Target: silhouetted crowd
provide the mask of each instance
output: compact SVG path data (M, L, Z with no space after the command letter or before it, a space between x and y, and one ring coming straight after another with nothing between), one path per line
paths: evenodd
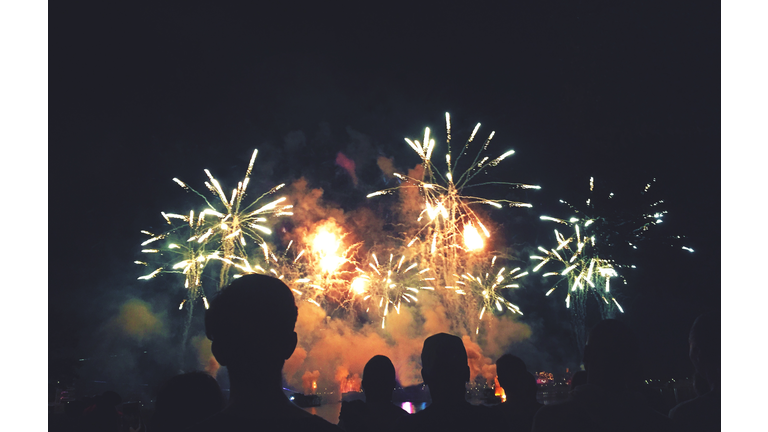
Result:
M137 405L121 404L120 395L110 391L90 401L67 430L90 432L263 431L415 431L531 431L536 432L579 431L720 431L720 319L718 314L705 314L696 319L689 335L689 354L696 371L695 386L698 396L676 406L667 413L639 381L640 355L636 337L626 324L616 320L602 320L590 331L584 353L584 370L573 375L569 400L547 405L537 402L537 382L520 357L505 354L496 361L497 378L506 395L506 401L493 406L473 405L466 400L466 384L470 379L467 353L460 337L444 333L432 335L424 341L421 357L423 381L428 387L432 403L422 410L411 415L391 401L396 384L395 368L387 356L374 355L365 366L361 383L365 399L342 403L338 424L333 424L297 406L285 396L282 386L282 368L297 346L297 335L294 330L298 312L291 290L280 280L262 275L247 275L236 280L213 299L205 316L205 327L215 359L228 370L231 386L229 400L226 404L216 380L205 372L192 372L172 377L159 391L149 426L142 421Z

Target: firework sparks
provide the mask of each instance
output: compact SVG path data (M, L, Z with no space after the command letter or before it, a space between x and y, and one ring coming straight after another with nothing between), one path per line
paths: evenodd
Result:
M232 265L230 262L236 258L247 259L246 247L250 238L256 245L264 244L262 234L267 235L271 234L271 230L266 224L270 217L287 216L292 215L292 205L285 204L286 198L281 197L263 205L261 200L268 196L273 195L285 185L283 184L274 187L248 204L243 203L249 182L258 150L254 150L245 174L244 178L233 191L229 199L222 188L219 182L208 170L204 170L209 180L205 182L206 187L218 198L218 209L206 197L178 179L172 179L180 186L197 194L205 200L207 207L200 215L213 215L217 219L208 225L208 230L202 235L207 237L217 236L220 242L222 255L225 260L221 271L219 288L225 286L230 280L228 272Z
M574 229L573 234L567 238L555 228L554 233L558 246L548 250L542 247L538 248L542 255L531 255L531 259L539 262L531 271L537 272L550 262L558 263L562 270L544 273L544 278L559 277L558 282L546 293L547 297L556 289L561 282L566 281L568 290L566 298L566 304L569 309L572 295L581 298L586 291L592 290L599 296L607 296L611 299L610 288L610 278L619 276L616 270L616 264L610 260L602 258L597 254L599 250L594 235L585 235L590 225L585 221L578 220L574 222L568 222ZM542 220L552 220L553 218L541 217Z
M433 278L425 277L429 269L419 270L417 262L406 262L405 254L396 259L392 253L380 261L376 254L372 252L366 266L356 267L357 275L350 285L352 294L368 305L366 312L370 312L372 306L382 319L382 329L386 328L386 318L392 310L399 314L403 300L407 304L418 302L417 294L423 289L434 289L429 284Z
M513 207L531 207L529 203L507 200L496 200L464 194L467 189L486 185L502 185L507 187L527 189L537 189L541 187L520 183L498 182L486 182L472 183L478 174L496 166L515 152L510 150L493 159L483 154L496 132L491 132L465 171L458 171L459 162L468 151L480 127L478 122L469 138L461 148L455 160L451 151L451 128L450 115L446 113L447 146L446 169L443 173L434 166L432 158L436 143L431 136L431 130L426 127L422 141L405 139L406 143L421 157L425 175L420 179L396 173L395 176L402 182L400 186L371 193L368 198L391 193L400 188L416 188L424 199L424 208L417 220L421 227L408 245L412 244L420 238L433 256L442 255L436 262L434 258L429 265L434 268L444 268L441 277L443 281L449 280L456 271L459 264L458 250L478 252L485 247L484 239L491 239L491 234L472 207L479 205L487 205L493 208L500 208L505 205Z
M234 260L233 265L240 273L233 277L238 278L245 274L257 273L272 276L286 283L294 294L294 298L298 302L305 301L319 307L322 300L322 294L326 289L312 281L313 268L307 260L309 256L306 249L293 248L294 242L290 241L287 247L281 252L275 252L271 251L268 244L263 242L260 246L261 253L255 254L255 257L249 260Z
M520 267L509 269L505 267L498 268L496 265L497 257L493 256L490 261L480 265L475 271L463 273L455 282L462 292L468 292L478 299L478 306L480 310L478 317L478 323L475 329L475 334L479 334L480 324L485 316L503 313L509 311L515 314L523 314L518 306L507 300L503 294L502 290L519 288L522 278L526 276L529 272L523 272Z
M150 238L141 243L143 247L151 243L160 249L145 249L141 252L165 258L169 261L163 264L150 273L137 279L148 280L154 278L162 273L184 274L184 287L186 291L186 297L179 307L181 309L188 300L191 306L195 300L201 298L207 306L207 302L202 286L202 275L207 263L212 259L219 258L218 250L210 251L208 247L207 224L205 220L206 215L202 213L196 217L194 211L190 211L189 216L162 213L165 220L170 223L173 227L164 233L156 235L148 231L141 231ZM141 261L135 261L136 264L147 266L147 262Z

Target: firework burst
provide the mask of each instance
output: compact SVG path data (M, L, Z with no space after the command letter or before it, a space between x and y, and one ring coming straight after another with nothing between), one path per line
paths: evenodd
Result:
M179 306L179 310L189 301L190 309L196 300L202 298L207 309L207 301L202 286L203 271L210 260L220 258L218 250L209 251L210 230L206 221L206 213L200 213L196 218L194 211L190 211L189 215L184 215L168 213L161 213L165 220L172 228L161 234L157 235L147 231L141 232L151 237L142 243L142 252L148 256L155 256L168 257L170 262L163 265L146 275L139 277L140 280L149 280L162 273L173 273L185 275L184 286L187 294ZM134 263L147 266L147 261L137 261Z
M286 283L291 289L297 302L305 301L319 307L322 295L325 290L322 286L315 284L311 276L313 272L307 260L306 249L293 248L294 242L290 241L287 247L281 252L272 252L266 242L259 245L263 254L256 254L256 257L250 260L237 260L232 264L241 272L233 277L238 278L244 274L257 273L269 275L277 278Z
M556 229L554 231L557 246L548 250L539 246L542 255L532 255L531 259L540 261L531 271L537 272L550 262L559 264L559 271L549 271L544 273L542 277L549 278L555 277L559 280L545 295L550 296L562 282L566 282L567 292L565 299L566 307L570 308L573 302L576 311L582 313L585 292L592 291L606 305L610 307L616 305L623 314L621 307L610 292L610 278L619 276L615 268L620 267L611 260L600 257L596 237L589 228L593 225L593 220L580 220L574 217L569 221L544 216L540 219L553 221L573 227L573 234L567 238Z
M224 258L220 276L220 288L228 284L230 280L229 272L233 260L247 260L247 239L258 245L265 243L261 234L271 235L271 229L265 225L270 217L292 215L292 205L284 204L286 198L282 197L262 205L261 201L267 196L272 195L286 185L282 184L274 187L248 204L243 203L258 150L254 150L247 169L244 178L232 192L229 200L217 179L206 169L204 170L209 180L205 182L206 187L219 199L216 206L204 196L177 178L172 179L182 187L195 193L204 199L208 207L203 212L214 216L218 219L209 225L205 235L215 235L220 243L221 256Z
M420 290L434 290L432 284L435 278L429 276L429 268L419 270L417 262L406 262L405 255L401 255L399 259L395 259L395 255L390 253L388 259L384 258L381 262L373 251L364 269L356 267L357 275L350 284L351 293L367 305L366 313L371 313L371 307L381 317L383 330L386 325L386 318L392 309L399 314L403 300L407 305L418 301L417 295Z
M475 334L479 334L480 325L484 317L496 314L504 314L507 310L513 313L522 315L520 308L506 299L502 290L519 288L521 279L529 273L521 270L520 266L509 270L505 267L498 268L496 264L497 258L494 254L489 263L483 260L473 271L468 271L456 277L455 286L445 287L455 290L458 295L469 295L470 302L477 305L470 309L475 310L480 309L475 328Z
M603 318L611 318L624 310L611 289L611 278L620 278L625 285L626 281L619 273L620 269L636 267L634 265L618 264L615 257L622 256L628 251L638 249L638 245L647 239L647 235L654 226L661 224L667 211L662 209L663 200L651 200L649 193L652 183L647 183L641 192L641 197L622 202L613 192L597 195L594 178L589 178L589 193L583 205L577 205L561 200L576 215L566 220L542 215L541 220L553 222L569 227L573 230L570 235L561 233L558 229L554 230L555 246L550 248L538 247L542 255L531 255L531 259L539 261L531 271L536 272L542 270L544 279L557 279L546 293L548 297L561 286L565 287L565 305L572 311L571 315L579 349L583 349L585 338L586 300L590 292L596 297Z
M453 159L451 148L451 130L450 115L446 112L446 168L443 173L434 166L432 159L435 142L430 136L431 132L429 128L425 129L423 141L405 139L408 145L421 157L424 175L419 179L397 173L393 174L402 182L400 186L371 193L368 197L389 194L401 188L416 188L424 200L424 206L417 220L420 226L416 234L408 244L408 248L417 241L421 242L423 252L430 257L429 267L442 269L440 277L443 282L451 279L450 275L455 274L461 265L460 252L469 252L483 250L487 239L491 239L491 234L473 208L478 205L485 205L495 208L510 207L532 207L527 203L502 199L490 199L466 194L468 189L486 185L502 185L513 188L536 189L541 187L521 183L499 182L486 182L472 183L478 174L496 166L515 152L510 150L493 159L483 155L495 133L491 133L477 152L475 158L463 172L458 169L460 160L468 151L480 127L478 122L469 138L462 147L457 157Z

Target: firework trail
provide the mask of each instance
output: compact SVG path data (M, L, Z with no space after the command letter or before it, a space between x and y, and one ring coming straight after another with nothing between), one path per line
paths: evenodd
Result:
M223 264L221 270L219 288L226 286L231 280L229 272L235 260L247 260L247 238L251 239L256 245L264 244L261 234L272 234L271 229L265 225L269 217L287 216L292 215L292 205L283 204L287 198L282 197L260 206L261 199L274 194L286 184L281 184L273 188L248 204L243 203L258 150L254 150L247 169L244 178L233 191L229 199L224 192L220 184L206 168L204 171L210 180L205 182L206 186L219 200L216 207L206 197L177 178L172 179L182 187L195 193L204 199L208 207L203 211L215 216L217 220L208 226L209 232L216 237L220 245L221 254Z
M446 169L443 173L434 166L432 159L435 142L430 136L431 132L429 128L425 129L423 141L404 139L408 144L420 157L424 168L422 178L417 178L397 173L393 174L402 182L400 186L371 193L368 197L389 194L405 188L416 188L424 201L424 206L416 222L421 226L408 244L408 248L418 241L421 255L427 257L428 266L437 270L439 283L446 285L459 270L467 252L479 251L484 248L486 240L491 238L491 234L472 207L479 205L487 205L494 208L511 207L532 207L528 203L506 200L490 199L466 194L467 189L487 185L502 185L515 188L530 189L539 189L539 186L506 182L487 182L471 183L479 173L496 166L515 152L510 150L493 159L483 155L495 133L491 133L477 152L473 160L463 172L458 170L460 160L466 155L481 125L478 123L454 160L451 150L451 130L450 115L446 113Z
M139 277L140 280L150 280L163 273L184 274L185 297L179 305L179 311L187 305L187 315L181 342L182 348L181 352L182 357L188 338L188 333L192 318L195 305L198 299L202 299L204 306L208 309L208 302L204 292L202 281L203 273L208 262L212 259L219 258L219 250L211 251L208 248L212 232L205 220L209 215L205 212L201 212L196 218L194 211L190 211L189 215L182 215L170 213L161 213L165 220L172 228L161 234L157 235L147 231L141 232L151 237L142 243L142 253L152 257L161 257L171 262L157 268L149 274ZM136 264L148 266L147 261L135 261Z
M434 277L430 277L429 268L419 269L417 262L406 262L406 255L401 255L399 259L395 259L394 253L390 253L388 259L379 260L376 254L371 252L368 262L363 268L357 267L358 276L353 279L350 286L352 292L366 307L366 312L370 315L378 315L381 319L381 329L386 328L386 318L392 309L399 315L403 301L409 304L418 302L417 296L420 290L427 290L434 291ZM375 309L372 313L371 308Z

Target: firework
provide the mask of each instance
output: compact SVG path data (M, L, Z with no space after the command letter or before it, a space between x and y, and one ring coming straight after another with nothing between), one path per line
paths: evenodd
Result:
M531 259L539 261L531 272L537 272L551 262L556 263L560 268L556 271L549 271L542 274L546 278L556 277L559 281L545 294L549 297L562 282L566 282L567 292L565 299L566 307L570 308L573 302L577 305L582 305L585 291L593 291L606 305L615 300L610 291L610 278L619 276L616 270L616 264L599 256L595 235L591 235L589 228L592 224L591 219L585 221L574 218L567 222L560 220L573 228L573 234L567 238L558 230L553 230L557 246L548 250L540 246L541 255L531 255ZM542 215L541 220L552 220L553 219Z
M520 308L506 299L502 290L515 289L520 287L520 282L528 273L517 267L510 269L504 267L498 268L496 264L497 258L494 254L489 265L487 262L476 266L475 271L469 271L456 278L455 285L446 287L454 290L459 295L470 295L470 298L474 298L480 310L477 320L477 325L475 329L475 334L479 334L480 324L484 317L489 317L495 314L504 314L507 310L513 313L522 315Z
M202 212L215 216L216 220L208 226L207 234L216 236L219 243L223 262L220 277L219 288L228 284L230 280L229 271L232 266L231 261L238 259L247 259L247 238L257 245L264 244L262 234L271 235L271 230L266 224L270 217L292 215L292 205L284 204L287 198L281 197L265 204L261 202L266 196L273 195L286 184L277 185L248 204L243 203L258 150L254 150L244 177L228 198L217 179L206 169L204 170L209 180L205 182L206 187L218 198L217 205L212 204L206 197L177 178L172 179L180 186L197 194L205 200L207 208Z
M179 311L187 305L187 312L179 354L182 363L187 342L195 305L198 299L201 299L206 310L209 305L203 287L203 276L206 266L211 259L220 258L218 249L210 251L211 230L206 220L207 214L203 212L197 215L191 210L188 216L175 214L161 213L166 222L171 225L170 229L161 234L154 234L148 231L141 231L150 238L142 242L142 252L148 255L147 261L156 261L158 257L168 261L147 275L138 278L142 280L152 279L163 273L174 273L184 275L185 296L179 305ZM136 261L137 264L148 266L146 261Z
M406 143L421 157L424 173L421 179L395 173L396 177L402 182L400 186L371 193L368 197L389 194L401 188L416 188L424 200L424 206L417 220L420 227L408 245L409 247L419 240L430 257L430 267L439 268L442 282L449 280L461 265L459 251L469 252L482 250L491 234L472 207L479 205L485 205L495 208L510 207L532 207L527 203L502 199L490 199L466 194L467 189L487 185L503 185L509 187L527 189L537 189L541 187L521 183L499 182L486 182L472 183L478 174L496 166L515 152L510 150L493 159L483 155L495 133L491 133L477 152L474 159L462 173L458 168L460 160L468 151L480 127L478 123L454 160L451 150L451 131L450 116L446 112L447 147L446 160L446 168L443 173L434 166L432 158L436 140L430 137L431 131L426 127L422 142L405 138Z
M623 201L612 192L597 194L594 178L589 178L589 193L582 206L561 200L576 215L566 219L542 216L541 220L553 222L571 228L572 232L564 235L559 229L554 229L555 244L549 248L539 247L540 255L531 255L532 260L538 261L531 271L536 272L542 270L545 279L557 279L546 293L548 297L560 287L565 287L564 303L570 311L580 351L585 343L586 300L590 291L597 300L603 318L611 318L624 311L611 288L611 279L620 278L625 285L627 281L618 273L621 268L635 268L635 265L617 264L615 257L622 256L628 251L638 249L638 245L647 239L648 234L654 226L662 223L667 211L662 208L664 200L651 200L649 192L654 181L645 185L638 198Z
M392 309L399 314L401 305L414 303L418 301L417 294L422 290L434 290L433 284L434 278L429 276L429 269L419 269L417 262L407 262L404 254L397 259L391 252L388 257L380 261L375 253L371 253L367 265L363 269L356 267L358 275L352 280L350 287L352 294L368 305L365 312L369 312L372 306L382 319L382 330L386 325L386 318Z
M305 301L321 308L320 301L325 288L315 283L317 278L312 278L313 273L312 268L308 261L307 249L299 249L293 246L295 242L291 241L282 252L272 252L266 242L259 245L262 252L250 260L238 259L234 261L233 265L240 273L233 277L237 278L245 274L256 273L269 275L277 278L286 283L292 291L297 302Z
M207 227L206 214L201 212L196 218L194 211L190 211L189 215L161 213L165 221L173 227L161 234L154 234L148 231L142 231L149 239L142 242L142 252L149 256L165 258L169 261L148 274L137 278L141 280L148 280L154 278L162 273L184 274L184 287L187 294L178 309L182 309L185 303L189 302L191 308L197 299L201 298L207 306L207 302L202 286L202 280L203 272L208 262L212 259L219 258L219 250L208 250L211 230ZM146 261L136 261L137 264L148 266ZM147 261L157 261L148 257ZM145 248L151 244L153 248Z
M559 200L575 213L576 217L567 222L574 222L577 218L588 222L592 233L601 247L610 246L612 255L623 252L621 248L636 250L644 242L651 238L650 234L655 227L663 223L664 218L669 212L664 209L665 201L661 199L653 199L653 188L656 178L644 185L637 195L632 196L627 194L618 195L612 192L601 191L596 186L594 178L590 176L589 183L589 192L583 204ZM683 246L682 249L692 252L690 248ZM555 217L549 220L558 221ZM676 239L684 238L676 235Z
M545 273L545 276L558 276L563 280L567 280L569 288L566 297L566 304L569 308L574 300L579 305L583 300L577 293L591 290L596 294L605 317L612 317L617 307L620 312L624 311L610 291L610 278L619 276L616 269L634 265L618 265L613 258L628 249L635 250L641 242L645 241L650 230L655 226L663 222L663 218L668 212L662 208L664 201L650 199L649 191L655 179L643 187L639 197L629 200L636 210L625 210L632 207L626 201L618 204L619 198L612 192L605 194L605 199L600 199L596 191L594 178L589 178L589 193L583 205L574 205L561 199L576 215L567 220L544 216L541 219L573 227L574 233L566 239L558 230L555 230L556 248L547 249L539 247L544 254L540 256L535 255L531 257L540 261L532 271L537 271L550 261L559 262L562 267L561 271ZM547 292L547 296L554 291L557 285ZM683 249L692 251L689 247Z

